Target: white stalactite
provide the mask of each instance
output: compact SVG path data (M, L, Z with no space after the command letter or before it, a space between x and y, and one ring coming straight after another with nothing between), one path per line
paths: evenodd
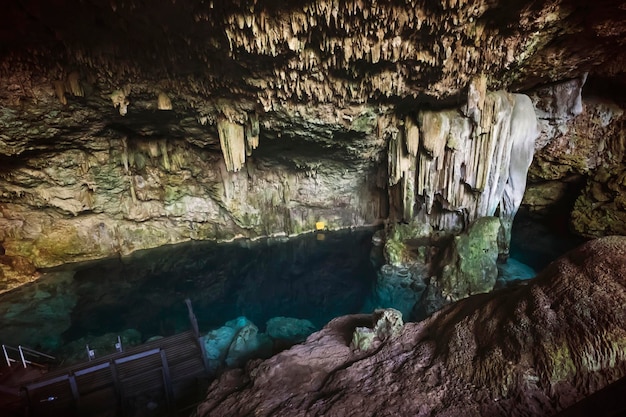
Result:
M528 168L532 159L534 141L538 135L537 122L532 104L527 96L511 94L503 91L482 93L480 79L476 88L470 90L470 102L463 113L456 111L423 111L418 113L418 125L414 124L413 119L406 117L403 128L397 127L401 133L390 141L389 168L389 182L391 186L402 180L402 197L395 204L400 206L404 221L411 221L416 215L425 215L433 228L455 232L465 229L469 223L480 217L493 216L499 208L505 236L506 249L510 235L510 226L523 196ZM421 211L414 212L414 207L421 205Z
M244 127L237 123L229 121L227 118L223 117L217 120L218 134L222 151L228 172L238 172L245 162L246 148L244 134Z

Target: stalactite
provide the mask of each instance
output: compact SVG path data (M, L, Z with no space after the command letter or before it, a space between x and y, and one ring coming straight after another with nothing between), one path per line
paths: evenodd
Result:
M419 132L419 127L411 116L407 116L405 119L405 134L404 136L406 144L406 147L409 153L416 157L419 149L419 141L420 137Z
M389 182L391 186L402 180L402 196L400 202L405 222L419 214L412 211L419 198L424 202L422 210L434 228L459 232L476 218L495 215L498 207L505 218L516 211L521 201L526 173L533 153L528 151L537 135L536 120L527 96L519 96L500 91L486 93L484 100L474 100L474 107L466 106L464 110L467 115L457 111L423 111L418 113L418 132L414 132L415 127L411 117L405 117L404 126L398 128L404 135L407 151L397 145L401 136L391 138L389 152ZM514 185L515 191L506 191Z
M111 93L110 98L115 108L118 108L120 115L125 116L127 113L128 106L130 103L127 97L131 93L131 88L128 84L121 89L117 90Z
M157 100L157 108L160 110L172 110L172 104L170 98L164 92L160 92L158 95Z
M237 172L245 164L246 146L244 135L244 127L237 123L229 121L224 115L217 119L217 126L220 144L226 165L228 171Z
M398 137L398 130L394 130L391 134L389 141L388 156L389 178L389 186L392 186L396 184L401 180L403 173L403 160L405 159L404 148L401 137Z
M67 105L67 99L65 95L65 83L62 81L55 81L53 82L55 93L56 95L61 104L66 105Z
M158 141L159 149L161 154L163 167L166 169L164 170L170 171L171 167L170 160L167 148L167 141L164 139Z
M127 175L129 174L129 160L128 145L127 138L125 135L122 139L122 153L121 157L123 166L124 166L124 170Z
M67 90L77 97L84 97L84 91L81 85L80 80L79 72L75 71L68 75L66 86L67 86Z
M246 154L247 156L251 156L253 150L257 148L259 144L260 127L259 124L258 115L255 113L249 113L245 128Z

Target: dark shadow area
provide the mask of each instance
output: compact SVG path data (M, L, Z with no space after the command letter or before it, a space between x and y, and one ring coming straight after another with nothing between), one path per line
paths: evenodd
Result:
M529 213L525 208L521 208L515 218L512 229L510 256L515 259L531 267L539 272L554 260L574 248L589 240L569 232L569 214L571 210L563 211L559 214L560 210L555 210L543 217L538 217Z

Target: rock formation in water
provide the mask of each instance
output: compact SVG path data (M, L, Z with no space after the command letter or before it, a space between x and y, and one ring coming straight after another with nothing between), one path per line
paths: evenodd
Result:
M267 360L249 363L246 368L228 371L209 388L206 400L196 411L197 417L218 416L270 415L281 416L413 415L444 416L472 415L493 416L550 416L626 374L626 237L608 237L590 242L561 258L526 285L471 297L451 305L421 323L406 323L397 336L387 338L369 350L352 347L354 333L364 326L374 327L370 315L345 316L335 319L305 342Z

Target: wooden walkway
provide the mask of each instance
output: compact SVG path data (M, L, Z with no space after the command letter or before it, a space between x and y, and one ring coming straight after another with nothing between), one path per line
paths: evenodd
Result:
M178 416L188 415L192 408L204 397L208 381L202 345L194 330L151 342L81 364L47 373L39 379L25 383L21 388L25 410L23 415L36 417L45 416Z

